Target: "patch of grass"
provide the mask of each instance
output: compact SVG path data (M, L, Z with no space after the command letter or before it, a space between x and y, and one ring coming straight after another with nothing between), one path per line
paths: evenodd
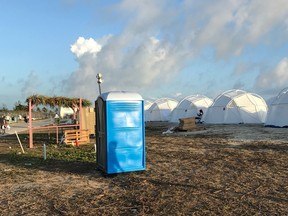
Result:
M53 159L67 161L75 161L90 162L94 162L96 159L96 154L94 151L94 145L92 148L91 145L86 145L88 146L82 146L77 148L71 147L53 147L47 148L47 159Z
M55 145L46 145L46 160L44 160L44 150L43 146L38 145L34 145L34 148L30 149L26 149L25 153L23 153L17 149L9 149L9 151L3 152L1 154L1 159L5 160L11 164L25 164L42 165L52 163L56 161L62 161L59 163L72 162L77 162L88 163L96 161L96 155L94 145L89 144L85 145L81 145L80 147L75 147L67 145L61 145L63 146Z

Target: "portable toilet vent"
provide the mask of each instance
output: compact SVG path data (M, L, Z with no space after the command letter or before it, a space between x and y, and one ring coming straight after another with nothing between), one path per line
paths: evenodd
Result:
M146 165L145 142L144 110L144 102L142 98L139 94L130 92L109 92L101 94L97 99L95 103L96 119L96 162L97 168L109 174L145 170Z

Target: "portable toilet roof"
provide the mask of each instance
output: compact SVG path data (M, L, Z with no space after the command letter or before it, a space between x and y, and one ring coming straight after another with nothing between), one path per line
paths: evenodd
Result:
M208 107L212 106L213 100L203 95L192 95L187 97L186 97L180 101L175 109L173 110L170 121L173 122L179 122L179 119L182 118L196 117L199 112L199 111L201 108L204 113L202 118L204 118L206 114Z
M210 124L229 124L250 123L264 123L266 119L268 108L266 103L264 99L260 96L256 94L247 92L242 90L234 90L234 89L225 92L219 95L214 101L212 105L208 108L207 113L204 119L204 122Z
M131 100L132 101L139 100L143 100L142 96L139 94L135 92L123 91L110 91L112 92L107 92L103 93L98 97L100 97L105 101L112 101L114 100L118 101L122 100L127 101Z
M284 88L286 89L283 89L273 101L274 102L271 102L267 116L266 123L265 121L265 126L278 127L288 127L288 88Z
M168 121L170 120L172 111L174 110L178 103L176 100L168 98L163 98L156 100L146 112L145 118L146 117L145 121Z

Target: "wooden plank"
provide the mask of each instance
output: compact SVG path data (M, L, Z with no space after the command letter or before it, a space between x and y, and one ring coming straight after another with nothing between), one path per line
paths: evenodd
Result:
M65 133L65 143L68 144L75 144L77 140L78 144L83 144L90 143L89 130L66 130Z

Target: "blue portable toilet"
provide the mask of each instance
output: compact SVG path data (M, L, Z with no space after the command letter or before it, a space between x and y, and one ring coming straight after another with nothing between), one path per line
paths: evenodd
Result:
M120 92L109 92L101 94L97 99L95 103L96 121L96 167L108 174L145 170L146 165L145 142L144 110L144 102L141 96L138 93L118 91Z

